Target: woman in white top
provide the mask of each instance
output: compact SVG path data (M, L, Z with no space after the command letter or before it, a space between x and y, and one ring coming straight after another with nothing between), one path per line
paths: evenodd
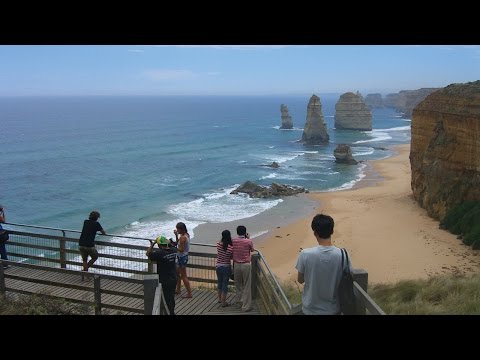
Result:
M186 226L183 222L176 223L176 228L174 232L176 238L177 246L177 279L176 294L180 294L181 290L181 283L182 279L187 291L187 294L181 297L187 298L191 298L192 294L190 284L187 275L186 267L188 262L188 256L190 236L188 233Z

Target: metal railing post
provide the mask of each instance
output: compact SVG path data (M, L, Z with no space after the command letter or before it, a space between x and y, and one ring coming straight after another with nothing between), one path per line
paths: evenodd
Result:
M144 287L144 315L152 315L155 298L155 294L157 287L159 283L158 275L153 275L149 274L144 276L144 281L143 279Z
M258 268L259 264L260 256L259 254L253 254L251 257L251 293L252 299L256 299L257 295L258 279Z
M368 273L366 270L362 269L353 269L352 274L354 281L356 281L365 292L367 292L368 282ZM356 304L355 314L358 315L365 315L366 313L366 308L361 301L356 298L355 302Z
M62 230L63 236L62 234L63 238L62 238L59 243L60 247L60 267L62 268L66 268L66 242L65 238L66 236L65 231Z
M101 293L100 280L100 276L98 275L94 275L94 289L95 309L95 315L101 315L102 306L101 305Z

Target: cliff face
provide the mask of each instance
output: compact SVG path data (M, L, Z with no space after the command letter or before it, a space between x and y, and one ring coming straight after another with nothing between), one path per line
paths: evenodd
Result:
M287 105L281 104L281 109L280 107L281 113L282 124L281 129L291 129L293 128L293 124L291 116L289 114L288 107L286 106Z
M480 81L464 84L453 84L431 94L414 109L411 126L411 150L410 157L412 173L411 184L414 196L421 206L425 208L431 216L437 219L442 219L451 208L466 200L480 200Z
M376 93L374 94L367 94L367 96L365 98L365 103L369 109L376 108L380 108L384 107L382 96L380 93Z
M310 145L315 145L328 143L329 137L324 120L320 99L317 95L312 95L307 107L307 113L306 122L304 127L304 131L302 136L302 140L305 144Z
M372 116L369 109L368 109L359 93L355 94L352 92L348 92L340 96L340 98L336 105L335 124L336 129L365 130L372 130Z
M403 112L406 116L411 117L413 109L431 93L439 89L437 88L423 88L416 90L403 90L398 93L395 93L386 95L384 103L385 106L395 108L399 112Z

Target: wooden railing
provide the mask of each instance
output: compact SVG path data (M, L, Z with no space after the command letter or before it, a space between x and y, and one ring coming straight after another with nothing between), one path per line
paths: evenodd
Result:
M148 305L148 289L152 287L151 280L147 278L129 278L110 275L91 273L59 268L0 260L0 292L3 296L6 292L12 293L31 294L39 293L38 289L48 289L47 291L41 290L42 295L49 297L61 297L71 302L92 306L96 315L102 314L102 309L109 309L129 313L147 314L152 312ZM8 265L10 270L6 271L2 265ZM157 282L159 278L155 277Z
M28 266L59 267L55 270L73 271L79 274L82 267L82 263L78 247L78 238L67 237L66 233L81 233L73 230L7 223L9 225L22 228L22 231L9 228L10 238L7 244L7 250L9 258L14 261L8 263ZM144 291L144 313L165 313L166 308L161 300L162 293L159 289L157 275L150 275L155 273L155 266L146 258L145 253L148 243L152 239L114 235L107 236L116 238L144 242L146 245L135 245L109 241L102 241L96 240L96 246L99 252L99 258L93 266L96 274L88 273L90 277L99 274L101 280L107 276L131 279L139 276L145 278ZM258 303L263 313L289 315L301 313L301 304L291 304L260 251L252 255L252 296ZM217 280L215 262L216 254L214 245L191 243L187 273L192 284L197 285L210 289L216 289ZM357 314L365 314L367 309L370 314L384 315L384 313L367 294L368 272L356 268L353 273L355 284L354 292L357 304ZM43 234L24 231L25 226L46 231L51 234ZM50 232L60 232L62 235L55 235ZM206 251L197 251L193 249L205 249ZM228 285L234 286L231 280Z
M261 252L257 250L257 254L252 255L252 298L257 300L264 313L271 315L294 315L302 313L301 304L291 304L273 273L270 269ZM386 315L381 309L367 293L368 279L368 273L362 269L354 269L352 274L354 279L354 291L356 306L356 315L365 315L367 309L370 314L377 315Z

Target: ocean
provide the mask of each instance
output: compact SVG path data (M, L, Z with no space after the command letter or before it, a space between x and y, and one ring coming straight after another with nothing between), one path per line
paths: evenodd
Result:
M221 223L245 219L272 209L280 214L290 212L291 202L281 199L251 199L245 196L228 194L247 179L260 184L279 183L304 186L311 191L330 191L350 188L364 176L365 162L354 166L335 164L333 152L337 144L344 143L351 145L354 158L358 160L382 159L392 155L391 146L410 142L410 121L391 109L377 109L373 111L373 131L338 131L333 128L336 102L341 94L316 94L320 97L330 139L329 145L305 146L297 141L301 138L310 96L247 96L77 97L0 97L0 140L2 147L0 162L0 202L6 209L7 222L80 230L90 211L97 210L101 213L100 222L109 233L140 237L154 238L160 234L173 235L172 230L178 221L184 221L195 241L195 227L205 223ZM280 107L282 103L288 106L294 125L294 130L280 130L281 120ZM278 169L262 166L274 162L281 164Z

